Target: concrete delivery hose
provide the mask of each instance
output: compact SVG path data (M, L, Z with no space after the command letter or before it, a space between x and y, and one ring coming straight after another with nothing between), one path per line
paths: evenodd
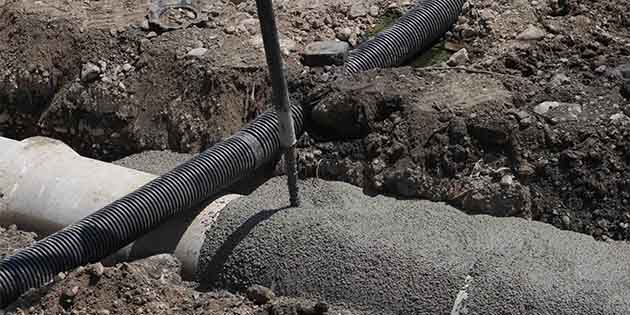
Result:
M465 0L419 0L413 8L389 28L377 34L375 38L364 43L351 52L345 65L344 74L349 75L372 69L390 67L399 65L426 48L446 32L457 19L461 12Z
M4 259L0 264L0 307L4 307L29 289L41 286L50 281L57 274L86 264L99 261L142 236L170 218L202 202L239 179L252 172L261 165L275 157L280 148L277 115L273 112L267 112L235 135L205 151L196 157L126 196L116 201L78 222L37 242L32 246ZM303 120L301 107L293 106L292 113L295 124L296 134L301 133Z

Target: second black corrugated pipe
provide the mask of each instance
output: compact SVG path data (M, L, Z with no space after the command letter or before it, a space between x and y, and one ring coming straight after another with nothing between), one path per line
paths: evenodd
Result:
M217 193L222 189L249 174L263 164L272 160L280 149L278 125L278 118L274 112L267 112L233 136L214 146L173 170L78 222L36 243L12 256L6 258L0 262L0 307L6 306L29 289L39 287L47 283L57 274L90 263L99 261L120 249L156 227L171 217L200 203ZM292 113L295 124L296 134L302 133L303 115L301 107L293 106Z
M367 41L351 52L345 65L344 74L349 75L372 69L398 66L431 45L451 27L461 13L462 7L466 0L418 0L416 5L389 28L379 33L371 40Z

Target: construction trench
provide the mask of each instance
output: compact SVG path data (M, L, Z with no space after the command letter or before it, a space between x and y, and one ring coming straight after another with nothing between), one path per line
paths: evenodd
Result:
M265 285L281 296L326 301L331 309L312 312L372 314L547 314L623 314L628 312L627 245L622 242L601 242L588 235L561 230L544 223L515 218L500 218L484 215L470 215L444 203L394 198L375 194L361 185L310 179L299 181L302 204L295 208L287 207L290 200L283 177L272 178L248 195L229 194L230 187L263 166L276 161L283 143L277 117L270 111L259 115L248 126L184 163L163 167L154 175L80 156L64 143L40 136L19 141L0 137L0 221L3 226L16 225L22 230L35 232L42 238L30 247L5 257L0 266L0 301L5 307L31 288L50 285L59 274L101 260L107 267L168 252L179 260L183 279L198 282L198 290L225 290L244 293L253 284ZM422 1L393 25L350 53L340 81L356 72L400 65L434 43L456 20L464 1ZM306 129L315 135L322 116L312 105L304 104L291 108L297 136ZM515 198L504 212L505 202L481 210L486 214L532 218L531 208ZM338 123L324 126L334 132L351 126ZM501 176L501 187L512 186L513 177ZM488 133L481 135L499 143L500 134ZM396 78L405 89L405 69ZM480 209L467 206L465 198L462 205L472 213ZM143 168L154 161L145 161L133 167ZM408 180L418 181L413 174L406 174ZM374 79L374 72L359 76ZM329 107L341 99L331 97Z

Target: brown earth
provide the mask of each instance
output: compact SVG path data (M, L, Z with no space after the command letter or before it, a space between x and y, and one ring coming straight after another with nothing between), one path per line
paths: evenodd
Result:
M338 67L304 68L299 57L305 45L314 40L344 37L354 46L385 22L385 16L405 8L409 1L277 1L283 50L287 58L293 101L308 107L308 132L300 141L300 176L345 181L364 188L367 193L446 201L470 213L525 217L606 240L630 240L630 17L628 0L559 1L493 0L468 1L462 17L437 47L446 47L446 54L465 47L470 59L453 68L430 56L429 68L405 67L372 71L344 79ZM148 3L118 0L84 1L36 1L0 0L0 135L19 139L44 134L64 141L84 155L110 161L144 150L171 150L193 154L227 137L266 108L271 99L253 1L198 1L210 21L168 33L144 24ZM259 307L241 297L222 293L199 293L183 284L162 283L134 264L110 267L95 285L88 271L75 271L20 305L24 312L37 315L47 308L64 311L60 298L68 288L81 288L71 308L93 312L134 314L138 310L169 314L177 307L220 314L266 314L271 306ZM27 246L34 238L10 229L1 231L0 250ZM146 292L148 299L138 305L124 292ZM98 68L97 76L82 80L82 70L90 64ZM195 48L209 49L199 56L187 55ZM121 306L121 312L114 312L116 300Z
M625 8L629 1L568 2L570 7L560 12L543 0L534 8L526 1L476 1L467 3L464 15L447 36L450 46L467 47L471 59L466 65L452 68L443 64L417 69L406 68L377 71L319 86L307 99L313 106L313 134L302 145L302 175L342 180L364 187L367 192L448 202L468 212L502 216L517 215L554 224L560 228L591 234L598 238L624 240L629 239L630 206L629 202L630 132L630 99L624 97L621 87L630 77L630 23ZM535 26L542 34L539 38L524 40L522 33ZM545 112L539 104L545 102L563 103Z
M299 314L312 315L324 314L329 308L325 303L285 298L277 298L270 289L254 285L247 293L249 298L225 292L201 292L194 289L195 284L183 282L179 275L180 263L171 255L160 255L131 263L123 263L110 268L97 264L78 268L72 272L59 274L53 283L36 290L31 290L14 303L5 309L7 314L26 315L49 314L53 315L72 314L95 315L120 314L189 314L262 315L295 315Z

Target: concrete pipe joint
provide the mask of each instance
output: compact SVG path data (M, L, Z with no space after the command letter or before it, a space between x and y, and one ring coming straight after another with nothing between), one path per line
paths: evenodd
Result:
M5 258L0 264L0 307L5 306L30 288L38 287L49 281L57 274L85 264L102 260L163 224L171 218L189 213L189 209L195 207L275 158L280 149L278 118L274 112L267 112L257 118L251 123L233 136L212 147L167 173L150 181L132 192L106 205L97 211L56 232L11 256ZM294 105L291 109L297 134L301 133L303 120L301 107ZM11 192L20 187L15 185L16 179L11 180L7 177ZM36 157L38 163L47 163L47 160ZM74 201L81 203L83 195ZM16 145L6 140L7 146ZM20 159L17 155L9 158ZM120 179L111 182L119 183Z
M14 224L23 230L37 233L41 237L45 237L77 222L116 200L128 194L155 179L156 175L146 173L80 156L65 144L53 139L41 137L30 138L20 142L0 137L0 226ZM199 255L205 232L228 202L239 197L239 195L226 195L215 199L205 205L193 208L187 214L175 217L156 229L102 261L109 265L119 262L143 258L158 254L171 253L182 262L182 275L185 279L194 280L197 271Z

